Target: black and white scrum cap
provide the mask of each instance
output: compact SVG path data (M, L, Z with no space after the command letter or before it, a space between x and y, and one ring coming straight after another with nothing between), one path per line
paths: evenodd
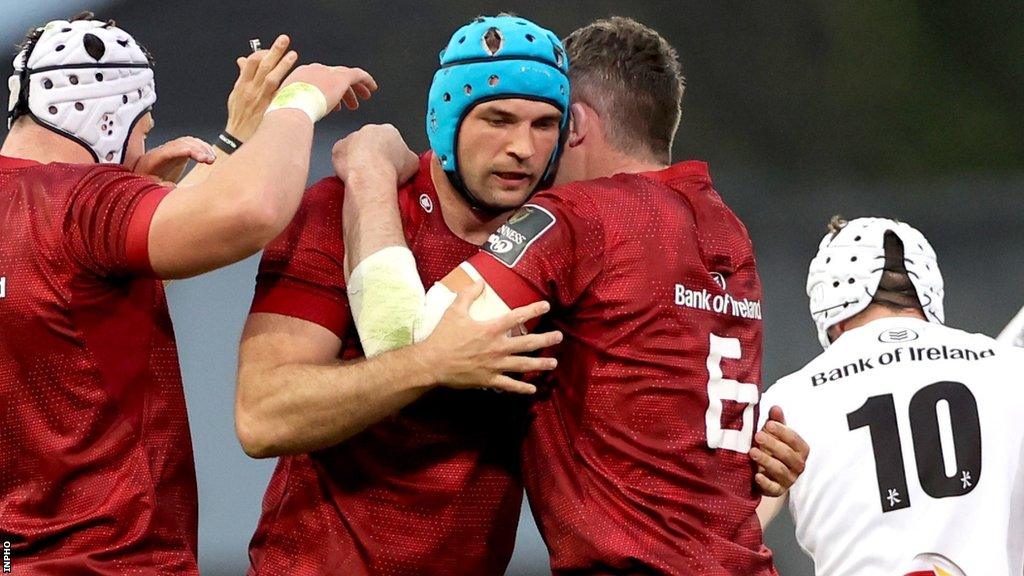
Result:
M37 41L29 43L14 59L14 73L10 78L9 123L25 112L43 126L71 139L88 149L97 163L123 163L128 137L135 123L152 107L156 100L154 77L148 53L126 32L110 23L94 20L69 21L57 20L45 24Z

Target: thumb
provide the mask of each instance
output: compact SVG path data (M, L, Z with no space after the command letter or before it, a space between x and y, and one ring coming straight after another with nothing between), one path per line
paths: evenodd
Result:
M476 281L471 285L459 291L456 298L451 307L456 310L467 314L472 303L482 294L484 287L484 282L480 281Z
M777 421L782 424L786 424L784 413L781 407L777 406L772 406L769 411L769 420Z

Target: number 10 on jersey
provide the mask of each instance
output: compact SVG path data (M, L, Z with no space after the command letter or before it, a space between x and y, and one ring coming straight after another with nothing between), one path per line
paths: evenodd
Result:
M982 469L982 449L979 414L975 397L964 384L957 382L937 382L922 388L913 395L909 404L909 417L918 478L925 493L934 498L942 498L962 496L972 491L980 480ZM846 416L851 431L866 427L870 430L879 494L883 513L896 511L911 506L894 398L892 394L869 397L861 407Z

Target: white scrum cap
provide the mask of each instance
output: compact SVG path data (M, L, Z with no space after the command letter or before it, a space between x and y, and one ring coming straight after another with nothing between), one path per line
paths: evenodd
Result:
M123 163L128 138L134 125L155 104L156 96L151 60L148 53L128 33L109 22L90 20L67 21L55 20L36 30L40 34L14 58L14 73L10 78L9 125L21 115L28 114L41 125L80 144L90 151L96 163Z
M817 254L811 262L806 289L810 300L809 307L817 328L820 343L826 349L830 343L827 332L830 327L854 316L862 311L872 302L882 277L886 261L884 245L885 232L891 231L900 239L904 248L904 265L926 318L931 322L944 323L943 282L934 251L923 235L910 225L886 218L859 218L848 222L838 233L828 233L822 240Z

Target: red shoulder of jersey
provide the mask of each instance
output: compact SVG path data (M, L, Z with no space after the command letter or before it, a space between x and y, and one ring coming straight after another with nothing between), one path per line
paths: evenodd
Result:
M154 276L149 260L148 245L149 228L158 204L173 190L158 183L153 179L135 174L120 166L102 165L84 166L80 178L68 193L64 229L66 245L70 256L84 267L99 275L132 274L147 276Z
M307 189L293 219L287 228L265 248L259 267L254 298L250 313L276 313L316 323L343 337L351 323L344 273L344 251L342 229L342 210L345 186L338 177L328 177L319 181Z

